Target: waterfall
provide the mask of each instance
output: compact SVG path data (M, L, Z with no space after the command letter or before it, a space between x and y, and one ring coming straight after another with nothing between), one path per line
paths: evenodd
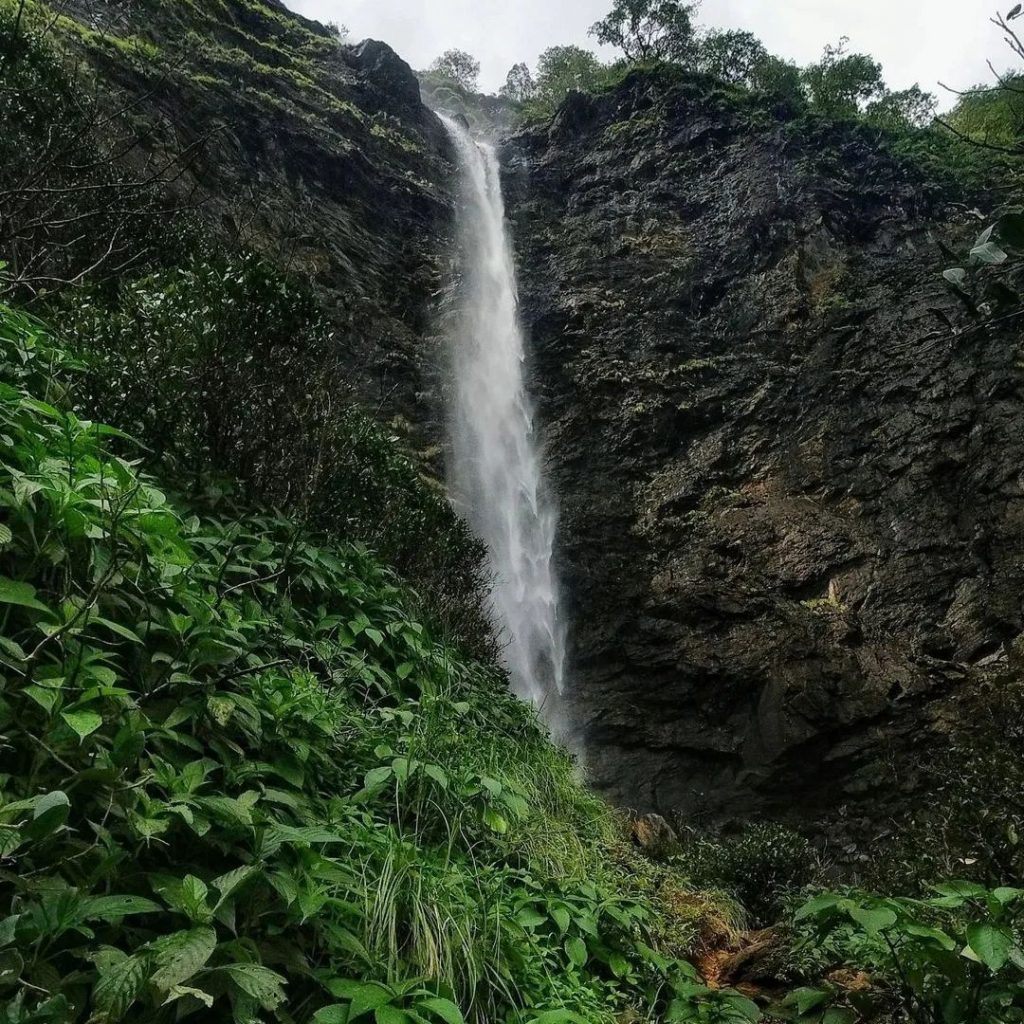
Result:
M494 580L493 612L508 641L505 657L515 693L538 706L549 723L555 726L564 674L565 638L560 616L558 587L552 560L557 515L545 495L533 412L525 384L525 342L519 319L515 267L507 229L498 157L492 146L476 142L462 125L443 118L457 150L460 172L458 223L462 271L457 311L450 334L455 397L449 416L451 449L450 474L453 497L475 532L486 544Z

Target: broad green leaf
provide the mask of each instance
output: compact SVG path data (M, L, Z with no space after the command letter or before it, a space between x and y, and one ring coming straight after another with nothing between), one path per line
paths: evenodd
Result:
M368 771L364 777L364 787L369 790L375 789L388 781L394 775L394 769L390 766L382 766Z
M245 866L233 870L215 878L212 882L213 887L217 890L219 897L216 905L218 908L251 878L258 873L258 869L253 866Z
M402 1010L393 1006L380 1006L374 1012L376 1024L410 1024L411 1020L410 1016ZM371 631L367 630L367 634Z
M957 943L951 936L937 928L916 924L908 924L903 927L902 931L909 935L932 940L945 950L952 951L956 948Z
M993 896L999 904L1006 906L1024 897L1024 889L1008 887L999 887L992 891Z
M322 1008L315 1013L313 1017L314 1024L348 1024L349 1018L348 1006L339 1004Z
M99 714L89 711L69 711L61 713L61 717L82 741L102 726L103 720Z
M33 818L24 828L25 837L32 841L39 841L52 835L66 823L70 812L70 800L63 791L54 791L36 798L33 802Z
M4 577L0 577L0 604L24 607L52 614L50 609L36 598L36 589L31 585Z
M60 701L61 697L59 690L52 689L34 685L30 685L25 687L23 692L48 713L52 712L56 704Z
M877 908L869 908L853 907L848 911L850 918L871 935L877 935L895 925L897 921L897 916L892 910L883 907Z
M117 635L133 643L141 645L143 641L135 632L122 624L105 618L95 616L90 618L89 625L101 625Z
M158 968L150 980L152 984L165 993L189 980L206 964L217 945L216 934L212 927L197 927L186 931L182 931L163 938L152 944L154 962Z
M796 990L785 999L785 1006L794 1005L801 1015L805 1015L811 1010L821 1006L830 999L830 994L825 991L805 987Z
M463 1015L459 1008L449 1000L437 997L419 1000L417 1008L425 1009L441 1019L447 1024L466 1024Z
M523 927L529 929L535 928L545 923L548 919L546 915L539 912L532 908L526 907L519 911L516 917L517 922Z
M361 1016L392 1002L393 994L384 986L377 983L363 983L354 988L347 997L350 1001L350 1018L353 1022ZM339 994L332 990L332 994Z
M82 920L94 920L113 921L131 915L163 912L163 907L153 901L133 895L115 895L109 896L87 898L84 903L82 914Z
M618 978L625 977L629 972L629 965L627 960L619 953L613 952L608 955L608 964L614 975Z
M861 1018L852 1010L842 1007L832 1007L826 1010L821 1020L821 1024L856 1024Z
M794 916L797 922L812 917L817 917L829 912L837 910L841 901L841 897L831 894L824 894L813 898L799 908Z
M1012 932L1007 928L984 922L970 925L967 930L967 937L970 949L975 953L979 960L995 973L1004 967L1015 944Z
M23 915L19 914L15 914L0 920L0 947L2 947L13 944L15 941L17 926L19 921Z
M486 806L483 811L483 820L493 832L500 834L506 834L508 830L508 823L506 819L491 806Z
M212 910L207 904L208 888L204 882L196 877L188 874L181 882L179 896L182 908L193 923L198 924L209 924L213 918Z
M582 940L577 937L570 937L565 940L564 944L564 948L571 962L580 968L586 964L588 957L588 953L586 945Z
M229 977L240 990L255 1000L264 1010L271 1011L276 1009L286 1000L283 987L286 983L286 978L259 964L238 963L217 968L218 973Z
M989 265L1000 264L1006 261L1008 257L1006 252L997 244L991 241L987 241L972 248L970 254L971 258L980 263Z
M104 1018L113 1022L119 1021L135 1001L145 982L147 970L145 957L140 954L117 959L103 967L98 966L98 978L93 990L92 999L95 1010Z
M570 916L568 911L563 907L555 907L550 912L550 916L555 922L562 934L564 934L568 931L570 923Z

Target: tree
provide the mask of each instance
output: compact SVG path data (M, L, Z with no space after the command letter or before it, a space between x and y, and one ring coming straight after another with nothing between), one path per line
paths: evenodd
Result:
M849 38L843 37L836 46L827 46L820 61L807 67L803 73L803 81L813 108L831 117L854 117L861 113L867 103L881 97L885 91L881 65L868 55L847 53Z
M756 36L749 32L737 30L712 30L699 40L695 55L694 66L698 70L735 84L751 85L757 69L769 59L768 51Z
M997 81L993 86L980 85L959 94L959 101L951 115L935 120L960 140L990 153L999 153L1016 157L1024 155L1024 76L1019 65L1024 59L1024 39L1011 23L1024 17L1024 4L1018 3L1004 15L998 14L989 20L1000 30L1019 67L1001 74L989 62Z
M603 67L592 52L573 45L552 47L543 52L538 60L537 98L545 107L552 108L563 100L570 92L592 90L598 86Z
M679 0L615 0L613 10L602 20L593 25L590 32L600 43L613 45L622 50L629 61L663 60L685 62L692 57L695 43L693 16L697 5Z
M516 63L508 73L505 85L501 87L500 94L516 102L522 103L534 98L537 92L537 84L526 63Z
M431 65L429 70L432 74L449 81L470 92L476 92L481 68L479 62L470 54L464 51L456 49L450 49L437 58Z
M894 130L925 127L932 123L937 107L937 101L934 95L925 92L917 84L905 90L895 91L885 90L881 96L869 104L865 112L865 120L878 127Z
M761 62L753 68L750 78L750 84L752 88L781 100L804 105L806 101L801 70L796 64L773 55L769 55Z

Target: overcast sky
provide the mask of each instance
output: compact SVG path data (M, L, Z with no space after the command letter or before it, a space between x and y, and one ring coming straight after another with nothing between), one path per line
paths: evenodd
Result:
M705 25L744 28L755 32L772 51L805 64L817 57L826 43L848 34L852 47L871 54L883 63L889 84L897 89L917 82L937 92L937 81L960 87L989 79L986 57L1003 62L1004 47L998 31L987 22L994 9L1012 6L1011 0L705 0L700 18ZM489 92L500 86L510 65L523 60L533 66L538 54L549 45L568 43L591 45L586 29L612 6L607 0L286 0L295 10L322 21L334 21L348 25L355 40L371 37L390 43L414 68L422 68L448 47L470 50L482 63L482 86Z

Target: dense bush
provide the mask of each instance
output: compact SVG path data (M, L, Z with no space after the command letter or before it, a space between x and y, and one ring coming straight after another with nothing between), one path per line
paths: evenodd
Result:
M347 361L311 290L285 277L254 255L195 254L185 266L72 297L57 309L58 321L87 365L77 393L84 407L136 436L182 487L197 485L211 469L241 483L250 496L340 537L361 539L417 586L448 630L482 657L494 652L491 628L481 603L485 552L452 510L440 488L430 485L393 437L355 405Z
M10 1024L195 1020L349 1022L372 1016L382 1024L463 1021L600 1022L626 1007L690 999L699 986L692 968L656 951L664 914L604 851L613 830L609 812L580 786L570 759L550 745L530 710L510 695L500 672L465 657L418 615L416 598L363 547L324 543L294 521L194 496L189 507L171 499L134 464L126 435L69 412L67 381L89 369L52 343L38 322L0 306L0 615L0 743L4 752L0 791L0 1000Z
M933 887L933 895L919 899L884 897L857 891L819 895L802 906L794 916L798 928L806 929L804 942L818 950L831 949L837 958L823 967L879 965L880 983L841 990L834 985L796 990L777 1007L777 1017L809 1024L852 1024L859 1020L904 1020L919 1024L1008 1024L1024 1020L1024 952L1020 944L1024 890L1004 887L992 890L963 880Z
M928 759L920 765L920 789L929 796L895 826L893 843L877 859L868 881L884 889L909 889L936 878L961 877L990 886L1007 885L1024 886L1024 759L1024 685L1019 676L1008 676L970 696L958 712L948 739L930 750Z
M746 826L738 835L720 838L684 833L682 851L678 858L681 867L697 886L720 888L734 895L753 916L756 923L769 924L776 920L783 905L783 897L789 892L810 883L818 872L819 860L812 846L805 838L782 826L768 823L754 823Z

